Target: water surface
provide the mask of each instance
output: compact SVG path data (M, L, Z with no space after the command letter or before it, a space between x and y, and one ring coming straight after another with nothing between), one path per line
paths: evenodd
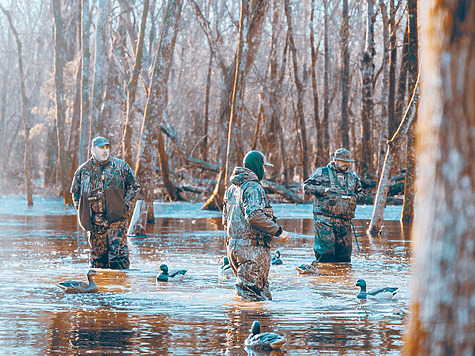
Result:
M224 233L219 212L200 211L201 203L155 203L156 224L149 227L146 237L130 237L131 269L127 271L100 270L95 279L101 292L84 296L64 294L54 283L69 280L85 280L88 267L88 250L86 236L77 228L75 210L64 206L60 200L35 197L35 205L28 208L22 198L0 197L0 260L2 271L0 278L0 353L9 355L80 354L237 355L252 354L242 346L254 319L260 320L264 331L274 331L288 338L282 354L289 355L339 354L344 355L400 354L408 307L411 252L410 243L399 225L400 207L388 207L385 212L385 234L377 238L359 237L360 253L354 243L352 264L324 264L318 276L299 276L294 267L313 259L313 224L310 205L278 204L274 206L281 225L292 234L289 244L274 243L271 250L280 249L284 265L271 267L270 280L273 302L247 302L235 297L232 278L223 280L218 278L219 259L225 254ZM369 288L393 285L400 288L394 300L361 301L356 298L358 290L355 284L358 278L365 278ZM183 283L155 284L156 269L161 263L167 263L171 269L184 267L187 271ZM355 226L358 233L366 231L373 207L358 206Z

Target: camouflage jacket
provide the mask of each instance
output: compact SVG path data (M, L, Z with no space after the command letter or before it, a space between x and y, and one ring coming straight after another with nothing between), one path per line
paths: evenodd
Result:
M260 241L267 246L273 236L278 236L282 231L281 227L276 223L272 208L268 202L266 194L255 173L249 169L244 167L236 167L233 172L230 179L232 184L227 190L224 198L223 223L226 227L228 235L228 239L248 239Z
M356 173L350 170L340 171L336 168L333 161L326 166L318 168L304 183L303 187L305 194L313 194L316 198L314 202L314 213L330 217L345 219L349 219L353 218L356 207L357 200L363 198L364 194L360 180Z
M130 167L126 162L117 158L110 157L107 161L101 163L95 161L93 157L80 166L75 172L70 192L71 190L74 205L78 208L79 221L84 230L89 231L91 227L91 219L92 215L91 202L101 199L105 202L104 207L104 211L107 217L107 221L111 223L128 217L128 212L139 189L139 185L136 180Z

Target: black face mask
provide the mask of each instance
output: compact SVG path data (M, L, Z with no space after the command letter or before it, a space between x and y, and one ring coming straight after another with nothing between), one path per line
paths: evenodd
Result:
M264 174L263 163L263 159L261 154L255 151L254 151L247 154L244 161L245 167L253 171L257 176L259 180L262 180Z

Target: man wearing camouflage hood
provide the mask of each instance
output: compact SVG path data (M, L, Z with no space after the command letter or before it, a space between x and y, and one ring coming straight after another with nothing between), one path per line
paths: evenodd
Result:
M313 208L315 235L314 251L316 262L351 262L353 232L351 222L355 212L357 203L364 195L359 177L347 166L355 160L350 157L350 152L344 148L339 148L329 157L333 159L327 166L318 168L304 183L303 187L305 194L313 194L315 198Z
M122 160L110 156L110 144L106 138L100 136L93 139L91 151L92 157L78 168L74 176L71 188L73 202L78 211L78 219L82 228L88 232L88 240L90 249L89 256L91 267L97 268L128 269L130 265L127 241L127 227L129 212L133 206L133 200L137 193L139 186L129 165Z
M251 151L246 154L243 161L244 167L236 167L230 178L232 184L227 190L224 198L223 223L227 230L227 255L236 280L235 284L238 294L245 299L257 301L271 300L272 298L269 288L268 277L271 263L270 244L273 236L279 237L281 241L287 242L290 234L281 228L277 223L265 192L260 182L264 174L264 165L272 166L261 152Z

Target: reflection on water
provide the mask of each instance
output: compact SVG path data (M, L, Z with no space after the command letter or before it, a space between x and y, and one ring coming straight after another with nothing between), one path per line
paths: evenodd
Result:
M2 273L0 277L0 348L4 354L97 354L244 355L253 354L242 347L253 320L260 319L264 331L272 331L286 336L287 343L281 355L341 354L352 355L399 354L406 320L404 312L408 307L411 250L409 240L397 221L385 220L386 234L377 238L359 237L360 253L354 244L352 264L328 264L321 266L319 276L298 275L294 267L312 260L313 226L311 215L306 218L297 217L292 209L308 209L291 205L279 206L282 225L291 232L291 242L285 245L275 244L271 250L280 249L284 265L271 267L270 280L274 300L269 302L245 302L235 297L232 279L218 279L219 260L225 253L224 237L219 214L205 212L175 203L173 218L162 213L144 237L130 239L132 265L129 271L100 270L95 279L100 289L99 294L83 295L67 295L54 285L58 282L68 280L86 280L88 250L85 236L77 227L74 209L64 208L59 200L45 200L26 210L22 201L10 199L7 204L0 199L0 252ZM355 297L359 289L354 285L359 278L365 278L369 289L389 285L400 287L393 301L360 301ZM182 283L155 284L156 268L162 263L167 263L171 269L184 268L188 271ZM354 221L358 233L364 233L369 221L363 218ZM175 213L186 210L187 214Z

